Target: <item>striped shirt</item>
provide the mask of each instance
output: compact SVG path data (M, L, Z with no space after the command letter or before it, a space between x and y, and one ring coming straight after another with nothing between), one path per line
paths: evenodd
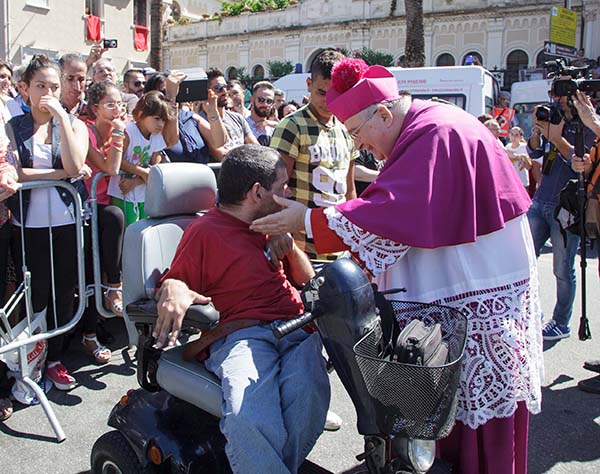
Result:
M278 124L271 139L271 147L295 160L294 166L290 177L289 187L293 194L294 199L311 208L333 206L345 201L347 189L347 177L350 161L360 156L345 126L333 116L329 126L321 123L307 105L286 117ZM332 259L325 255L317 256L313 241L302 232L294 235L297 245L313 259Z

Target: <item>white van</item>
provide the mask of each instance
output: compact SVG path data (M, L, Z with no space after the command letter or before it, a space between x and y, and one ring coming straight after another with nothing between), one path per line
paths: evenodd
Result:
M550 90L552 81L550 78L543 80L537 80L518 82L513 83L511 89L511 102L510 106L515 110L515 123L523 129L526 138L530 136L531 132L533 117L533 113L534 109L537 105L549 102L548 90Z
M492 112L494 103L498 90L497 82L490 72L480 66L454 66L447 67L402 68L398 67L387 68L396 76L399 90L406 90L418 98L428 99L435 97L446 100L455 104L475 116ZM306 80L309 76L308 73L287 75L274 82L274 86L286 92L286 100L295 100L301 104L303 96L307 95Z

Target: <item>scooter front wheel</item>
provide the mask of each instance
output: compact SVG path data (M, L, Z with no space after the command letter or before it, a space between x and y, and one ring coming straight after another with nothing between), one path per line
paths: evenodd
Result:
M144 468L139 461L135 453L124 436L119 431L110 431L101 436L95 443L92 450L91 459L91 474L147 474L153 471Z

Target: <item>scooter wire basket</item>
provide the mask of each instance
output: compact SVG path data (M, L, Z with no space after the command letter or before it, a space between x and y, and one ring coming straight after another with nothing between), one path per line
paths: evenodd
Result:
M382 358L383 336L380 324L376 324L353 348L359 368L372 401L377 417L377 425L383 434L433 440L443 438L449 434L453 426L456 413L456 393L460 377L461 365L467 330L467 318L461 311L449 307L431 304L396 301L390 301L397 322L401 331L412 319L419 319L427 326L440 323L442 331L442 339L447 344L448 350L447 364L439 366L414 365L397 362Z

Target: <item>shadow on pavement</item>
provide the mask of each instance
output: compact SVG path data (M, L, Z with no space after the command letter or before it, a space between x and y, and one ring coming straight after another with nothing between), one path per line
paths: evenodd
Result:
M52 436L47 436L41 435L22 432L12 429L4 423L0 423L0 432L5 434L14 438L27 439L36 441L49 442L53 444L58 444L56 437Z
M556 464L564 462L584 462L596 460L600 451L600 427L594 420L600 416L600 396L585 393L572 386L560 390L560 385L574 379L563 374L542 390L543 409L540 414L531 417L530 425L529 456L529 474L535 474L549 472Z

